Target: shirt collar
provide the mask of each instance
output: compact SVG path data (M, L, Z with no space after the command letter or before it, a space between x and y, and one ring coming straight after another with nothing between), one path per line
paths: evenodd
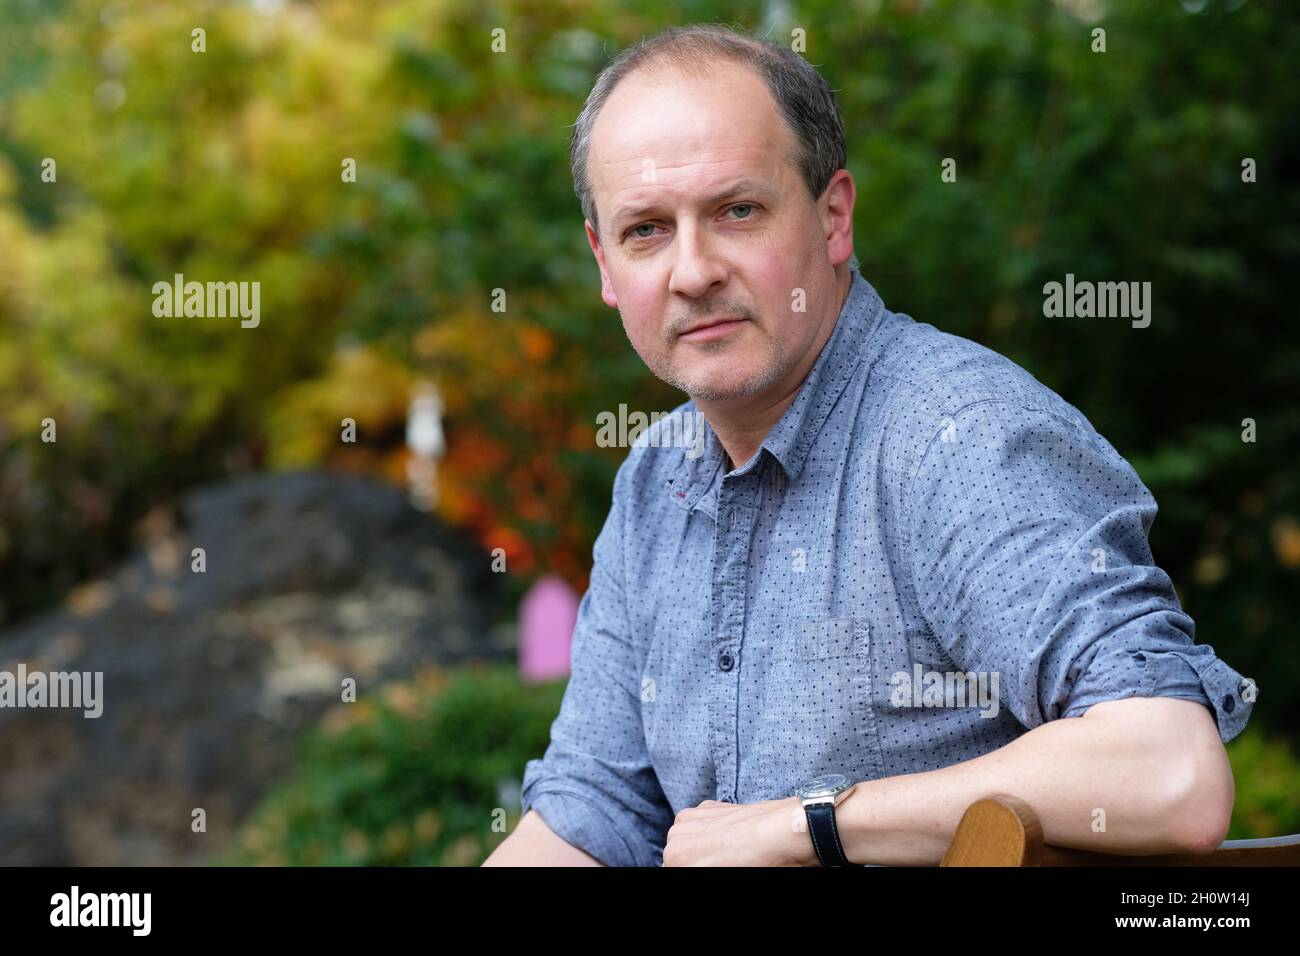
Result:
M831 334L792 402L762 442L758 453L749 461L729 474L741 475L758 466L764 449L778 461L789 481L797 481L812 445L838 399L853 376L865 352L865 344L880 322L884 310L882 300L858 269L852 267L850 288ZM693 401L688 401L681 413L692 415L704 430L703 453L695 457L684 455L667 484L669 496L688 511L694 509L712 486L727 457L713 429L696 410ZM713 514L713 508L706 504L704 508Z

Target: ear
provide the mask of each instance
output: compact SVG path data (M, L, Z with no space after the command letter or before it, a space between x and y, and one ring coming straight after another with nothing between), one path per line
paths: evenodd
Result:
M599 267L602 288L601 293L603 301L611 308L618 308L617 299L607 270L602 248L598 237L589 220L584 220L585 229L587 240Z
M849 261L853 253L853 227L852 216L856 195L855 185L851 173L846 169L840 169L832 177L818 203L818 211L827 244L828 259L833 267Z

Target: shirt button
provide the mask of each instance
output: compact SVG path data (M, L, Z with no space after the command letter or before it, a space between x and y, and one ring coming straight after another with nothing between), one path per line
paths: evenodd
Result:
M1232 713L1235 708L1235 699L1230 693L1223 698L1222 705L1223 709L1228 713Z
M720 654L718 658L718 665L720 669L725 672L731 670L734 664L734 658L729 652L724 650Z

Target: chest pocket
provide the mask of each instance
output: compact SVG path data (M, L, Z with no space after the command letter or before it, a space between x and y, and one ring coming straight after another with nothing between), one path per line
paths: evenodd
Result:
M854 779L874 779L880 775L881 759L874 711L871 700L872 663L871 626L866 618L820 616L789 620L772 645L760 690L762 698L759 725L759 744L777 767L793 767L795 776L832 772L844 773Z

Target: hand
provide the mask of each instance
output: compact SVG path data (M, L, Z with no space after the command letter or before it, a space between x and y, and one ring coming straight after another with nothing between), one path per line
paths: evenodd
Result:
M662 866L819 866L807 827L805 813L797 796L748 804L734 804L708 800L679 812L668 832Z

